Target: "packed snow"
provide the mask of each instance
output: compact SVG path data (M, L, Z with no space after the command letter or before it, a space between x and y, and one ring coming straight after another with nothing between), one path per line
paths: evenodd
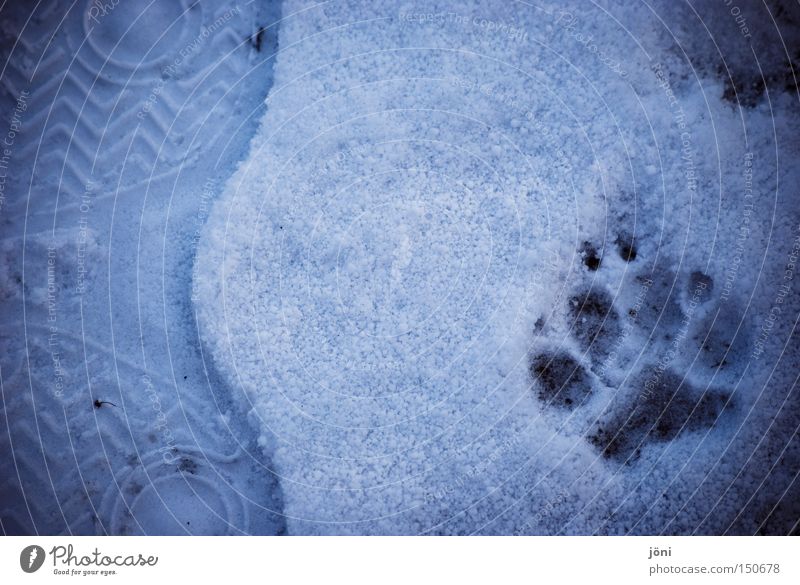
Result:
M0 520L5 534L205 534L280 533L285 530L279 486L268 464L259 457L255 436L203 355L193 316L190 287L192 261L200 231L214 199L246 148L270 84L280 7L238 3L122 2L101 11L102 3L7 3L0 11L3 35L2 97L11 121L0 130L7 141L0 219L3 239L0 245L0 375L3 412L0 416ZM261 29L261 51L253 42Z

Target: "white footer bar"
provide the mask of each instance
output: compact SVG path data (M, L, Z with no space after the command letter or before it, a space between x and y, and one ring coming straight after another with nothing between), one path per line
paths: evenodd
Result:
M186 582L196 578L202 582L239 583L257 580L261 583L399 583L549 583L562 581L592 583L800 583L798 539L785 537L326 537L6 537L0 539L0 583L39 583L43 582L108 583Z

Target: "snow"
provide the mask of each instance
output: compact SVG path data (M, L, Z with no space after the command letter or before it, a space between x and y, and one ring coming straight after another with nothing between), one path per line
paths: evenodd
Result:
M769 509L740 514L760 481L760 506L777 505L793 478L790 466L767 470L778 459L773 447L761 462L752 456L757 439L787 447L796 415L780 406L794 384L784 348L797 311L795 299L786 297L787 317L778 321L769 359L749 356L757 328L782 277L782 261L797 223L796 204L776 183L795 179L792 165L776 165L776 156L788 160L797 149L793 94L782 94L747 110L722 99L723 85L689 8L544 4L304 2L285 2L273 88L250 151L211 213L195 263L195 297L204 342L260 433L260 442L281 477L289 533L566 533L751 532L771 519ZM555 388L550 398L531 377L538 356L547 356L538 371ZM730 41L731 68L748 62L749 48ZM720 296L735 257L739 272L725 297ZM559 389L574 384L569 405L558 407ZM749 193L742 187L748 153L753 153ZM737 249L738 228L746 220L748 242Z
M16 116L0 132L15 130L5 160L0 261L0 374L3 412L0 421L0 523L5 534L203 534L282 533L280 487L257 454L257 439L201 352L190 297L191 264L198 236L213 198L245 150L253 129L246 121L258 113L270 83L278 10L228 2L193 7L175 2L120 3L98 15L94 3L78 3L68 11L55 1L2 8L3 37L20 41L3 43L2 110ZM270 27L258 53L248 38L261 26Z
M676 5L672 2L545 2L305 0L179 3L156 1L143 8L133 3L63 9L55 2L2 10L1 138L13 141L0 157L0 517L5 534L785 534L797 530L800 494L796 264L800 249L797 88L788 59L798 40L798 14L791 6Z

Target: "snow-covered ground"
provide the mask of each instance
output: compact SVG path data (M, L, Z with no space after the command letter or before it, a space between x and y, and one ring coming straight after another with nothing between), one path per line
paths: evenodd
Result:
M255 436L201 351L190 296L191 269L200 227L237 160L244 154L271 82L280 6L249 2L174 2L105 3L85 2L4 5L1 9L5 56L2 74L4 123L0 130L9 142L4 173L0 278L0 359L3 413L0 417L0 516L4 533L201 534L279 533L284 530L279 486L254 443Z
M0 216L3 225L0 457L0 517L6 532L456 534L787 533L798 530L800 484L796 267L800 241L796 52L800 11L790 3L740 7L725 1L694 6L665 2L395 2L286 0L270 2L116 4L111 10L80 8L3 15L3 33L12 40L2 78L10 124L18 124Z

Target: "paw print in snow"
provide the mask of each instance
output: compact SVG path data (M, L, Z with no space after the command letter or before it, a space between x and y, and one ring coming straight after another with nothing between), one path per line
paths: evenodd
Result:
M733 324L740 322L725 316L735 309L735 304L719 306L719 311L710 309L714 289L713 278L697 269L683 279L668 269L637 270L612 297L609 277L604 276L602 267L616 263L619 270L641 258L636 241L627 232L621 232L614 242L618 254L603 258L594 245L584 242L578 254L591 278L591 284L579 287L567 297L564 314L570 341L557 350L548 348L530 353L528 367L536 397L545 408L562 417L567 410L578 422L581 435L607 459L631 463L649 445L668 443L685 433L709 430L731 411L734 403L731 394L718 388L720 377L712 388L696 382L693 376L681 372L682 362L675 357L684 349L697 355L698 369L711 368L724 369L737 360L745 342L734 340Z

